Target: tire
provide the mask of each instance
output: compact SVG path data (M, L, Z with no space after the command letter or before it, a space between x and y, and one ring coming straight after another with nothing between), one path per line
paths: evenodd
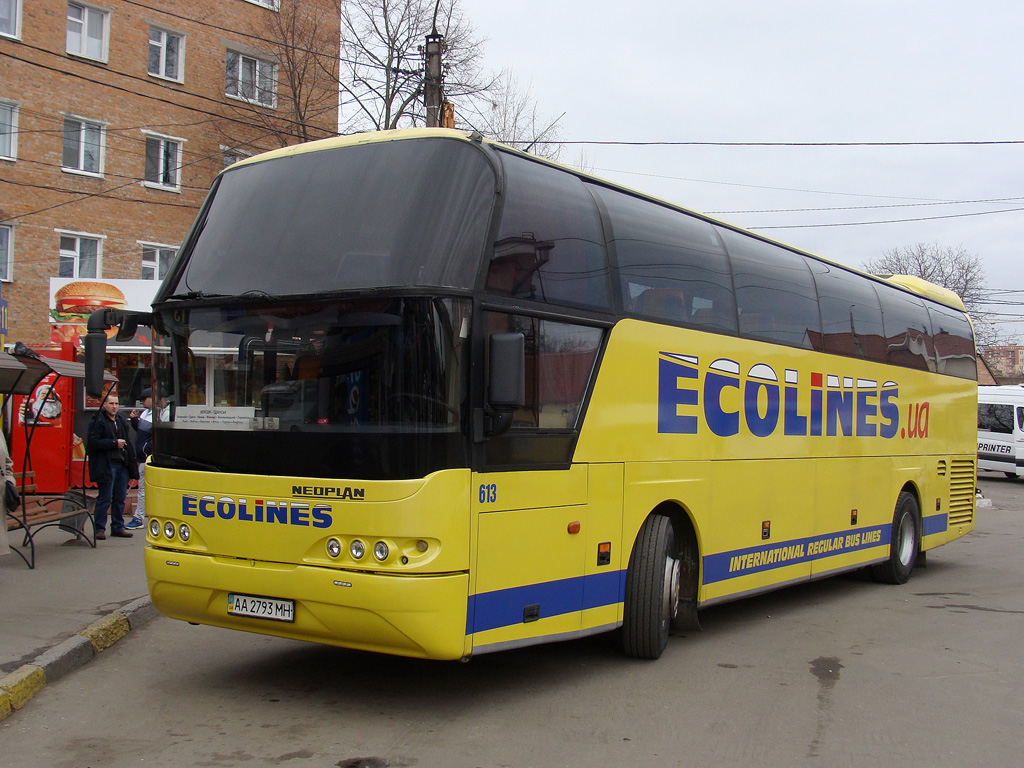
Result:
M659 515L652 515L646 519L640 529L630 557L626 579L624 616L622 634L624 652L633 658L658 659L667 645L670 626L678 613L681 569L680 562L676 556L674 530L670 518Z
M1015 480L1016 480L1018 476L1016 472L1004 472L1004 475L1008 478Z
M921 520L919 506L913 494L905 491L898 496L891 530L890 553L888 560L873 567L872 572L877 581L890 584L904 584L909 580L920 551L920 542Z

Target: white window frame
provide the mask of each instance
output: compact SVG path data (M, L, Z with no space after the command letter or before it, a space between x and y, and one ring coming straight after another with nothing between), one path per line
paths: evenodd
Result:
M14 236L14 227L6 224L0 224L0 230L6 230L7 234L7 241L6 252L0 251L0 269L4 270L5 274L0 277L0 281L9 282L13 280L13 276L12 272L13 264Z
M11 110L10 131L10 152L6 154L0 149L0 159L13 161L17 159L17 148L19 108L17 103L4 99L0 99L0 108Z
M225 61L225 97L273 109L277 108L277 66L273 63L260 58L255 55L238 50L229 48L226 52ZM242 72L243 60L253 61L254 80L253 85L255 97L251 98L242 95ZM258 97L261 92L266 93L269 89L261 89L258 84L267 76L267 72L260 74L261 67L269 68L269 77L271 84L269 91L269 103L263 101ZM229 90L230 69L232 56L237 57L238 72L234 79L235 92Z
M75 250L61 248L62 243L58 243L59 258L74 258L74 274L69 277L88 279L100 279L102 275L103 245L107 235L59 229L54 229L61 239L66 238L74 238L76 242ZM96 267L94 276L81 274L81 240L89 240L97 242L96 255ZM58 276L60 276L60 261L58 261Z
M186 37L183 33L150 24L147 54L147 72L152 77L179 83L184 83L184 70ZM177 62L177 76L166 75L166 61L167 41L171 37L178 39ZM155 45L159 47L160 53L160 72L149 71L149 53ZM155 32L161 34L161 41L157 44L153 42L152 37Z
M23 0L9 0L12 9L11 18L13 28L10 32L0 30L0 37L4 37L14 39L21 39L21 20L23 4Z
M80 44L77 50L72 48L71 33L70 29L66 29L66 52L70 55L104 62L108 62L109 50L110 22L110 14L109 10L81 2L69 0L67 4L67 27L74 23L81 25ZM100 50L96 52L89 52L89 37L88 32L91 19L99 18L102 28L102 38L100 42ZM80 9L82 13L82 19L73 19L71 14L72 8Z
M143 271L148 267L153 269L154 277L150 279L144 276L140 279L158 282L162 281L164 276L160 276L160 260L159 251L173 251L173 255L168 266L169 270L173 263L181 246L137 240L137 244L142 248L142 260L141 265ZM154 250L155 261L146 261L146 250Z
M141 130L145 138L144 165L148 165L149 149L151 141L159 142L160 150L160 164L162 168L166 145L171 144L175 145L174 172L174 182L170 184L160 180L152 180L147 177L147 170L144 166L144 171L142 184L148 188L180 192L183 150L185 139L160 134L145 129ZM162 177L162 172L158 168L158 172Z
M105 139L106 123L70 114L63 114L63 126L61 138L62 171L67 173L97 177L102 177L104 172L105 154ZM98 170L94 171L88 170L81 167L84 163L84 145L83 136L86 124L99 129ZM64 142L66 134L66 124L68 120L79 123L78 140L78 167L74 166L64 165Z
M245 0L245 2L278 12L280 8L279 0Z

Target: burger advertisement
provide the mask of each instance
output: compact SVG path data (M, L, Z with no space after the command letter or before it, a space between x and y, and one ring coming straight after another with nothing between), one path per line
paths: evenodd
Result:
M101 309L124 309L149 312L152 300L159 286L159 282L147 280L103 280L50 278L50 309L51 341L55 343L70 342L80 348L87 329L87 323L92 312ZM138 337L129 343L140 345L149 345L148 330L140 327L140 334L147 335L147 339ZM108 337L116 336L116 327L108 331Z

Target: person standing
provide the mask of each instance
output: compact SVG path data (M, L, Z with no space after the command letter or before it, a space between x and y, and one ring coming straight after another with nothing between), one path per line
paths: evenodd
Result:
M138 468L134 446L131 440L128 422L118 412L119 405L117 399L108 396L89 426L87 441L87 449L90 478L97 483L99 490L95 505L94 520L97 540L106 539L106 525L109 510L111 521L111 537L132 538L132 534L126 530L123 515L129 480L138 478Z
M126 529L131 530L142 528L145 523L145 463L148 456L152 451L153 426L152 397L152 392L150 388L146 388L141 392L142 403L144 407L142 411L133 410L130 415L130 422L136 433L135 443L138 466L138 491L133 519L124 525Z

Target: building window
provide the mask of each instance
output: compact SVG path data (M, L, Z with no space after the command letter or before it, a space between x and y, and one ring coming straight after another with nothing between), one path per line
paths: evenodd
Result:
M225 91L226 95L273 108L276 102L275 91L275 69L273 64L256 58L228 50L226 58L226 80Z
M101 238L94 236L79 235L75 233L62 233L60 235L60 245L58 277L77 278L97 278L100 272Z
M183 140L153 135L146 135L145 172L144 178L147 186L156 186L167 189L179 189L180 182L181 151Z
M74 3L68 3L67 16L67 40L66 49L67 53L103 61L107 59L107 31L109 14L98 9Z
M21 0L0 0L0 35L18 38L20 31Z
M10 226L0 225L0 280L7 281L11 279L12 236L13 229Z
M278 10L279 6L278 0L245 0L248 2L268 8L275 10Z
M17 108L12 104L0 102L0 159L16 159L17 117Z
M141 243L142 249L142 267L141 276L143 280L161 280L166 276L175 257L177 252L175 247L157 244Z
M252 152L233 147L229 147L225 145L220 145L220 149L222 153L223 166L226 168L240 161L253 156Z
M102 167L102 149L103 127L99 124L89 122L75 118L68 117L64 118L63 142L63 153L62 164L64 169L100 175Z
M150 27L149 37L148 71L150 75L180 82L183 78L183 58L184 38L179 35L156 28Z

